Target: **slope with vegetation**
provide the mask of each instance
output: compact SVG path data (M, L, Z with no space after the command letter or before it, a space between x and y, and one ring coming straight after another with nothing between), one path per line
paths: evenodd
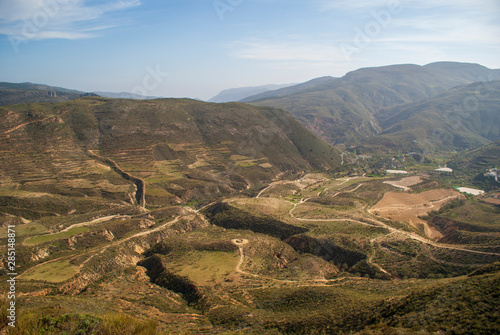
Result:
M0 107L0 151L0 260L0 286L6 291L8 225L16 226L17 328L7 327L7 297L0 297L0 329L10 334L335 334L438 333L443 334L498 333L496 318L498 310L498 208L477 198L459 196L445 180L424 173L403 179L381 175L348 175L354 161L366 160L351 153L340 154L334 147L319 139L283 110L237 103L215 104L185 99L165 99L142 101L88 97L60 103L36 103ZM457 163L483 168L496 160L494 145L467 157L456 156ZM380 206L400 208L399 197L413 210L408 216L376 215Z
M471 149L479 147L500 139L500 115L498 107L498 102L500 98L500 80L483 83L477 83L458 87L436 97L421 102L404 105L384 110L383 115L379 115L380 125L386 130L374 137L365 140L360 146L365 149L382 147L386 150L394 152L427 152Z
M0 106L24 103L49 102L60 102L72 100L82 97L83 96L94 95L96 94L81 92L79 91L39 84L27 83L14 83L0 82Z
M366 68L351 72L341 78L333 78L320 82L322 84L302 87L298 85L245 99L245 102L263 106L271 106L285 109L291 111L296 118L317 134L331 143L352 145L359 141L378 134L387 129L383 122L385 108L411 103L437 96L456 86L500 78L499 70L492 70L476 64L445 62L429 64L425 66L409 65L398 65L375 68Z
M265 85L252 87L241 87L224 90L215 96L208 100L208 102L220 103L231 102L236 102L244 99L251 96L265 92L277 90L283 88L294 85L295 84L273 84L269 85Z

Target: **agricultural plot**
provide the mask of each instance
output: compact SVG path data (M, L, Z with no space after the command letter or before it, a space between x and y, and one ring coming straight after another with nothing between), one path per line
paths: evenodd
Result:
M413 176L411 177L403 178L403 179L396 181L384 181L384 183L388 184L403 190L406 191L410 190L410 186L412 186L420 183L423 181L420 176Z
M461 197L459 193L453 190L447 189L438 189L419 193L388 192L384 195L383 199L370 209L370 213L377 215L390 220L407 222L417 227L420 225L425 225L427 222L419 218L434 210L438 210L449 201ZM426 234L430 237L435 237L440 234L429 228Z
M52 283L58 283L63 282L75 276L79 272L79 268L69 263L70 262L65 260L63 261L56 261L50 262L34 267L23 274L21 277L24 280L29 280L44 281Z

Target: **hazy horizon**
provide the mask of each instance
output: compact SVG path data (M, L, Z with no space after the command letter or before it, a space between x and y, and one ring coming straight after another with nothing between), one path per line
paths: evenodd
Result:
M499 53L500 3L493 0L381 1L362 0L345 3L338 1L316 0L311 1L257 0L172 1L164 2L141 0L112 1L56 0L20 0L16 2L0 0L0 59L2 74L0 81L17 82L31 82L87 91L129 92L153 96L197 98L207 100L223 90L230 88L303 82L320 76L341 76L358 68L396 64L426 64L438 61L452 61L476 63L492 68L500 68Z

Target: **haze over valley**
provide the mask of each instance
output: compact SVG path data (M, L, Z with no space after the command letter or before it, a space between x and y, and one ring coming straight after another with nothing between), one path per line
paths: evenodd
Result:
M499 334L500 245L500 62L490 54L497 54L498 4L492 1L352 1L220 1L204 4L181 1L54 1L47 3L23 0L15 4L0 0L0 121L0 334Z

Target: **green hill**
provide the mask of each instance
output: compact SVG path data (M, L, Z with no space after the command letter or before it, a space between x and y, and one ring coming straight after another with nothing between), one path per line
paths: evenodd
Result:
M424 101L400 106L386 110L379 115L380 125L387 130L363 142L362 147L382 148L389 151L404 152L414 151L418 152L459 150L476 148L487 144L500 138L500 114L498 103L500 96L500 81L494 81L483 83L475 83L455 88L434 98Z
M14 83L0 82L0 106L24 103L51 102L60 102L77 99L78 98L87 95L92 95L84 92L46 85L29 83Z
M0 108L0 114L3 121L0 129L2 157L0 163L3 185L9 189L14 188L19 191L40 191L62 195L99 196L129 201L126 185L138 184L143 180L147 190L145 201L151 205L162 205L174 202L205 199L256 187L279 176L296 174L308 171L333 169L340 165L340 158L336 149L314 136L287 113L277 109L257 107L238 103L214 104L184 99L180 100L172 99L143 101L96 98L84 98L62 103L13 105ZM12 213L17 205L11 203L10 208Z
M498 170L500 167L500 141L496 141L496 142L474 149L461 152L452 157L447 164L451 168L454 170L454 176L468 181L473 185L487 191L500 190L500 182L493 176L485 175L495 168Z
M450 163L453 167L457 169L470 170L481 172L491 168L500 167L500 140L490 144L476 149L465 152L453 158Z
M263 96L255 96L245 100L259 106L270 106L289 110L300 121L319 136L333 144L344 143L348 145L354 145L359 141L382 132L385 128L379 123L384 114L379 115L385 108L414 102L439 95L456 86L491 79L500 78L500 71L492 70L477 64L441 62L424 66L412 65L396 65L373 68L365 68L348 73L343 77L324 80L320 84L306 87L294 86L288 88L267 93Z
M370 325L365 328L362 334L406 334L405 330L410 334L420 333L425 334L432 333L455 334L491 334L500 332L500 327L497 322L498 310L495 306L499 301L498 291L500 287L500 275L497 269L492 274L480 276L472 276L427 288L413 293L404 298L385 302L361 316L354 323L364 323Z
M252 95L240 100L240 102L248 102L269 99L267 98L272 98L283 97L299 93L307 92L316 90L316 88L321 86L326 83L330 83L336 79L339 79L329 76L324 77L316 78L309 81L291 86L286 87L264 92L257 94Z

